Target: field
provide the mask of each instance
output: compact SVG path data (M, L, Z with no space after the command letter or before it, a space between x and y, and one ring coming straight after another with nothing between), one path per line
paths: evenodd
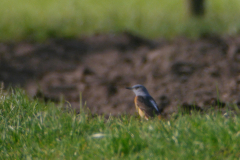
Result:
M239 115L240 69L240 20L240 0L206 0L206 13L204 17L191 17L187 9L187 0L177 0L167 1L153 0L149 1L143 0L101 0L57 0L0 0L0 81L7 85L3 90L0 86L0 159L96 159L169 159L195 159L240 159L240 119ZM143 84L147 87L159 106L164 108L165 119L161 120L156 119L144 120L134 113L133 98L133 93L126 91L125 87L138 83ZM183 113L178 109L185 104L200 106L203 112L197 112ZM71 107L66 109L66 102ZM80 91L83 95L79 96Z
M150 38L155 38L162 37L171 38L177 36L186 36L196 38L204 34L213 33L213 34L232 35L240 32L240 22L238 17L240 16L240 0L206 0L206 14L204 18L191 18L188 14L186 1L182 0L163 1L157 0L146 1L142 0L118 0L114 1L108 0L101 1L91 0L71 0L67 1L61 0L44 0L40 1L34 0L29 1L25 0L15 1L17 0L1 0L0 5L0 41L14 41L26 39L43 41L48 38L61 37L79 37L85 35L92 35L96 33L119 33L123 31L127 31Z
M192 115L185 115L177 114L170 119L161 121L154 119L147 121L139 119L138 117L123 115L119 117L110 117L107 119L102 116L95 116L86 111L79 114L63 111L60 103L57 108L52 102L46 103L30 99L19 89L9 90L8 94L1 92L0 101L0 159L202 159L238 159L240 156L240 130L240 118L235 116L225 117L218 113L210 113L206 114L192 113Z

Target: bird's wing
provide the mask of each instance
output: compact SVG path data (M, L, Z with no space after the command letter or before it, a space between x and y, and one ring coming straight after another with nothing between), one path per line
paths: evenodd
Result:
M136 101L137 102L135 102L138 107L142 110L144 111L147 116L151 116L152 118L152 116L160 114L160 111L156 103L152 97L150 96L145 97L141 96L137 96Z

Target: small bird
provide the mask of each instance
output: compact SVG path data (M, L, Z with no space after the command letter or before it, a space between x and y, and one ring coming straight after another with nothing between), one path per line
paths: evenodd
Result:
M158 107L155 101L148 92L146 88L142 85L138 84L131 87L126 87L126 89L128 89L132 90L135 94L136 95L134 101L136 108L138 112L141 117L146 119L147 120L151 117L158 116L158 119L161 119L161 111Z

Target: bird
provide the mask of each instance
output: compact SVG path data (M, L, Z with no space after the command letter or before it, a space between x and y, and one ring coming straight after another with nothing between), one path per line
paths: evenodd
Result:
M158 119L161 119L161 112L162 112L158 107L158 106L155 101L144 86L140 84L138 84L131 87L126 87L126 89L132 90L135 94L136 95L134 99L135 106L140 116L141 117L147 119L145 120L149 120L150 117L158 116Z

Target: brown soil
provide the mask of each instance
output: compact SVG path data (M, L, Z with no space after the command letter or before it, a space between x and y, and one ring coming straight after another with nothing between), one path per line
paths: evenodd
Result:
M79 108L79 93L82 92L84 101L87 101L87 105L93 113L118 115L124 113L135 113L135 108L133 102L134 94L130 91L125 89L126 86L131 86L135 84L144 84L161 108L165 108L163 113L171 113L177 110L179 105L196 104L204 109L205 105L211 103L212 98L218 98L222 101L227 102L235 102L240 100L240 36L232 37L226 37L208 36L195 40L191 40L184 38L179 38L169 41L159 39L154 41L148 40L126 33L119 35L99 35L77 39L56 39L43 43L24 42L16 43L0 43L0 81L4 82L5 86L20 86L26 89L31 96L39 96L41 91L46 99L58 101L61 95L64 95L65 99L69 101L74 108Z

